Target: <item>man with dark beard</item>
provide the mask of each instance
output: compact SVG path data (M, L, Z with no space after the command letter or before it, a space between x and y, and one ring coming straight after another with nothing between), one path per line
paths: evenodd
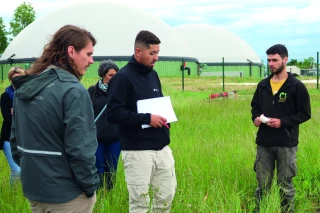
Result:
M299 129L299 125L311 118L310 100L308 92L304 84L286 71L286 64L288 60L288 51L284 45L278 44L269 48L266 52L268 56L268 64L272 73L270 76L262 80L258 85L251 103L252 120L255 126L259 127L256 138L257 152L254 167L258 184L255 194L256 200L256 207L254 212L260 212L260 202L262 198L270 189L275 167L277 165L277 183L280 189L281 203L281 208L282 212L294 212L294 201L295 191L292 180L297 171L296 162L296 155L298 143Z
M137 101L152 98L163 97L160 81L156 71L152 68L157 61L160 48L160 39L155 35L148 31L140 31L136 37L134 45L134 54L126 66L120 69L117 73L110 81L108 85L107 110L107 117L108 121L120 125L120 141L126 181L129 194L129 213L144 213L148 212L151 205L151 212L168 213L171 207L177 184L176 180L173 155L169 146L170 142L169 126L166 123L166 118L153 114L137 112ZM153 204L149 205L150 200L149 193L150 188L153 192ZM152 127L142 129L141 124L148 124Z

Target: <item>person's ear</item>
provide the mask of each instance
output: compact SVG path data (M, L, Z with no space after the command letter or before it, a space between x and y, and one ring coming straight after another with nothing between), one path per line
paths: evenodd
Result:
M137 57L141 57L140 56L142 52L141 48L137 48L139 47L135 48L135 54Z
M284 57L283 62L284 60L284 64L287 64L288 61L288 57Z
M73 57L75 53L75 48L72 46L68 46L68 53L69 57L73 58Z

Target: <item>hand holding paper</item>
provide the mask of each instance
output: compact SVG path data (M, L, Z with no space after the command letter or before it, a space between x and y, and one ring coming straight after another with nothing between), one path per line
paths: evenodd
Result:
M141 100L137 101L137 109L138 113L149 113L154 115L158 115L166 119L166 123L169 123L177 121L177 118L175 114L172 106L170 96L165 96L167 97L162 97L149 99ZM146 124L142 125L142 128L147 128L151 126L149 125Z
M266 117L262 114L260 117L261 122L264 123L268 123L266 122L270 121L270 119Z
M161 116L153 114L151 114L151 117L150 126L156 128L161 128L164 124L165 122L166 124L167 119Z

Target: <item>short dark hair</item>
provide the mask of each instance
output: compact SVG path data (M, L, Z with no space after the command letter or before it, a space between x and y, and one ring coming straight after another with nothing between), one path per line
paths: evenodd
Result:
M161 42L159 38L156 35L149 31L143 30L139 32L136 37L134 47L135 45L135 48L140 45L144 47L149 48L150 44L160 44Z
M271 55L278 54L283 58L286 57L288 57L288 52L287 48L283 45L281 44L278 44L271 46L266 52L267 55L273 54Z

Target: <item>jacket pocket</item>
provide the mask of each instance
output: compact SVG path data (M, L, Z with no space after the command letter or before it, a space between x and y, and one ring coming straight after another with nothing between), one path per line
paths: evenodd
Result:
M282 146L280 145L285 145L287 146L290 142L290 130L288 129L282 128L278 128L280 129L273 129L276 130L272 132L271 135L272 140L270 141L274 142L274 144L278 145Z
M290 142L291 137L289 129L285 129L285 131L289 139Z
M135 186L139 186L144 185L148 183L146 175L149 168L146 167L144 163L142 163L142 159L146 159L142 155L146 152L136 151L122 151L122 153L123 157L122 157L124 165L125 179L128 185Z
M288 165L288 169L287 173L289 177L293 177L297 175L297 164L296 166L297 156L296 158L297 147L288 147L287 150L288 148L287 154L288 152L286 159L286 164Z

